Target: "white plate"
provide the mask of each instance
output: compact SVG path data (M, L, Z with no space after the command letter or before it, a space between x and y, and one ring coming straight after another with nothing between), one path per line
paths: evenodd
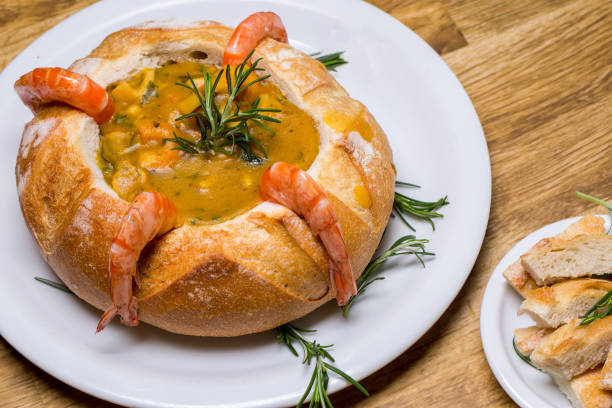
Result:
M570 403L561 392L549 375L543 373L535 369L524 362L516 355L512 345L513 333L516 328L535 325L533 320L525 315L518 316L517 312L522 300L521 296L512 289L502 276L504 270L541 239L554 236L582 217L575 217L556 222L546 226L532 233L516 244L504 257L496 267L487 285L482 302L480 318L481 337L485 354L492 371L501 385L510 397L522 408L572 408ZM606 220L606 231L610 224L610 217L602 215Z
M452 205L445 207L435 233L424 223L415 222L420 236L433 239L428 248L440 254L423 269L412 261L396 261L386 271L387 280L378 282L355 304L347 320L331 303L298 322L298 326L316 328L318 342L335 345L333 352L337 365L359 380L385 365L414 343L436 321L457 294L473 266L485 232L490 203L490 165L484 136L474 109L459 82L435 52L405 26L383 12L363 2L345 0L287 1L185 1L102 1L70 17L40 37L6 68L0 78L0 119L4 129L0 154L1 215L4 227L0 235L0 256L4 261L0 291L0 330L5 339L36 365L70 385L101 398L125 405L189 407L201 406L258 407L295 404L304 390L311 371L276 341L273 331L234 339L193 338L169 334L146 325L131 330L115 323L100 335L93 334L99 312L68 295L34 281L33 276L55 277L38 253L20 214L14 180L14 163L21 131L31 116L12 91L12 84L20 75L38 66L67 66L75 59L87 55L107 34L130 25L153 19L188 18L213 19L233 26L252 12L271 9L280 15L288 28L291 43L308 52L345 50L349 64L341 67L336 75L352 96L366 103L389 136L400 178L426 187L410 194L433 200L447 193ZM393 239L408 232L399 222L393 221L382 246L387 247ZM328 391L337 391L347 384L333 375Z

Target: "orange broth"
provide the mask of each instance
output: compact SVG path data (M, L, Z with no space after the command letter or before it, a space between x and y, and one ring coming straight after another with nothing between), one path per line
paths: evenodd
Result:
M175 121L177 117L201 109L196 95L176 82L187 83L187 72L192 76L201 93L204 94L202 69L216 76L219 68L190 62L170 62L157 69L148 68L109 89L117 110L112 119L101 126L99 163L107 183L125 200L132 201L138 193L147 190L158 191L167 196L178 208L180 221L193 224L221 222L247 211L261 201L258 194L260 176L271 164L278 161L284 161L306 170L318 154L320 139L318 131L312 118L288 100L276 85L266 80L251 86L240 97L237 102L241 110L247 110L256 99L260 98L259 107L278 109L282 112L265 114L280 120L280 123L264 122L274 133L268 131L254 123L248 122L249 133L261 143L268 157L259 162L247 162L238 148L233 155L209 152L193 154L171 149L177 146L175 142L163 142L163 138L172 138L176 135L197 143L201 136L194 118ZM227 96L227 87L224 74L215 98L222 107ZM263 152L251 142L254 153L263 158Z

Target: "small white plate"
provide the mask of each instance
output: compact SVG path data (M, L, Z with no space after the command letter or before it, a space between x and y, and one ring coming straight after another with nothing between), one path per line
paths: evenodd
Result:
M4 127L0 155L0 215L3 227L0 233L0 334L29 360L66 383L98 397L129 406L166 407L274 407L295 404L305 389L312 370L277 343L273 332L230 339L195 338L170 334L144 324L134 330L114 323L98 336L93 333L100 313L75 298L32 280L35 275L56 279L39 254L20 214L15 185L14 162L23 125L33 117L13 92L12 85L18 77L37 66L65 66L89 53L105 36L117 30L144 21L166 19L210 19L234 26L254 11L271 10L281 15L293 45L308 52L345 50L348 63L333 74L354 98L364 101L390 138L399 179L425 186L408 193L420 199L436 199L448 193L451 204L442 210L446 218L437 221L435 234L426 223L415 222L419 237L432 239L427 248L437 253L424 270L412 260L394 260L385 271L386 279L370 287L345 320L332 302L296 323L301 327L318 329L315 339L322 344L336 344L332 352L338 366L358 380L374 372L407 349L432 326L459 292L477 257L487 225L490 202L490 170L487 148L482 129L469 98L452 72L429 46L397 20L364 2L347 0L272 0L268 1L202 0L105 0L79 12L43 34L0 74L0 122ZM410 232L396 219L390 225L381 247ZM348 383L332 374L329 385L330 393L345 387Z
M522 408L572 408L571 404L562 393L549 375L542 373L521 360L514 351L512 342L514 329L534 325L532 319L525 315L518 316L517 312L522 300L521 296L506 282L502 275L505 269L541 239L554 236L582 217L575 217L559 221L546 226L530 234L515 245L504 257L496 267L487 285L481 306L480 325L482 344L490 367L500 384L511 398ZM610 217L601 215L606 221L606 231L610 225Z

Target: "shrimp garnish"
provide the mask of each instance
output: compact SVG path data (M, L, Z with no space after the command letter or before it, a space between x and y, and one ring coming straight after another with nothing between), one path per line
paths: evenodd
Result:
M285 162L276 162L262 175L260 186L260 195L262 199L280 204L288 208L304 218L309 225L315 235L319 236L328 254L329 264L330 281L339 306L346 304L350 297L356 293L356 285L346 246L337 217L326 195L316 181L305 172Z
M240 23L235 29L230 40L225 48L222 65L240 65L248 55L258 44L262 40L267 37L271 37L279 42L288 43L288 38L285 28L279 16L272 12L257 12L249 16Z
M110 291L112 304L101 317L97 327L97 332L103 330L118 313L121 317L121 323L130 326L138 325L137 301L133 294L133 287L135 283L137 262L145 245L154 238L167 232L175 226L178 212L176 208L169 199L162 194L157 192L146 191L139 194L128 208L112 241L110 249L109 262Z
M37 68L21 77L14 85L14 89L25 105L35 113L45 104L56 101L65 103L82 111L91 116L100 124L110 119L114 113L115 109L112 99L105 89L87 76L59 68Z

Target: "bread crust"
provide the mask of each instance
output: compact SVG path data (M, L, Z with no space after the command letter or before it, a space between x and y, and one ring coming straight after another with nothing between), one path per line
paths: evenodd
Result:
M612 391L612 343L605 362L601 372L601 379L599 385L600 388L604 390Z
M575 408L610 408L612 405L612 392L601 389L598 386L601 376L601 368L598 367L573 378L569 380L557 377L553 377L561 390L567 397Z
M516 344L518 348L521 353L528 356L534 351L538 344L552 332L552 329L547 328L543 328L535 326L531 326L526 328L519 328L515 329L514 333L514 337Z
M612 315L604 318L595 320L586 325L578 326L582 319L577 318L562 326L546 337L539 343L531 355L531 360L537 367L554 376L564 378L568 380L604 362L612 342Z
M556 328L584 314L600 299L612 289L612 282L600 279L577 279L562 282L549 286L543 286L528 293L520 307L518 314L527 313L536 323L537 327Z
M554 245L562 245L568 241L572 240L579 237L594 235L601 235L605 234L603 218L590 214L576 221L563 231L555 236L550 238L544 238L537 242L524 256L528 255L542 248L548 248ZM537 283L525 268L520 257L503 272L503 276L514 289L525 298L528 293L542 285Z
M522 256L521 258L523 266L538 285L550 284L562 280L587 276L608 274L612 272L612 235L599 234L601 235L580 236L571 240L555 242L548 246L536 250Z
M139 263L139 287L136 292L140 320L175 333L203 336L235 336L267 330L307 314L332 298L328 276L326 251L303 220L286 208L272 203L261 203L244 214L220 224L199 226L182 225L149 244L142 253ZM65 284L78 296L101 310L109 307L108 254L111 240L129 203L121 199L105 182L96 162L96 153L99 143L99 128L93 119L81 112L62 105L51 105L41 110L25 127L17 159L16 176L20 202L25 220L45 259ZM354 273L359 276L375 251L388 220L392 204L395 175L391 150L384 132L364 106L351 98L319 62L287 45L268 39L256 47L255 58L262 58L261 65L290 100L313 117L321 135L320 152L308 172L324 188L339 219ZM73 63L69 69L87 75L105 88L147 67L157 67L169 60L198 62L219 65L232 29L218 23L205 21L178 27L154 23L131 27L109 35L89 56ZM363 184L370 193L372 206L364 209L354 198L355 183ZM340 115L360 128L330 125L330 119Z

